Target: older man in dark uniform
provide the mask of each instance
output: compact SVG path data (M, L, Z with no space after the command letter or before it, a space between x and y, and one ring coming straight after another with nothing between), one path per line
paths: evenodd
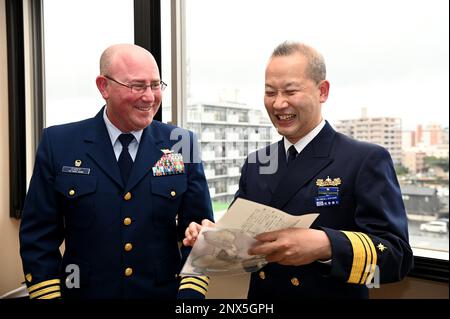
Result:
M269 264L252 275L248 295L250 299L271 298L368 298L368 288L373 284L400 281L412 267L413 255L408 242L407 218L390 154L380 146L353 140L335 131L322 117L321 107L328 97L330 83L326 80L325 63L321 55L311 47L300 43L283 43L275 49L267 65L265 76L265 105L272 122L283 137L281 141L249 157L242 168L240 183L236 196L274 207L293 215L315 212L320 214L309 229L291 228L257 235L260 244L250 249L249 254L265 255ZM193 244L201 226L193 222L186 231L185 245Z
M189 252L183 248L180 252L178 241L189 222L213 218L208 189L202 165L195 153L194 138L191 132L152 120L161 105L162 91L166 85L160 78L158 66L150 52L136 45L122 44L112 46L105 50L100 60L100 73L95 82L106 103L95 118L45 129L37 153L35 166L24 208L20 232L21 253L27 286L31 298L45 299L56 298L134 298L173 299L177 297L205 297L208 279L204 277L185 277L180 284L178 274L182 265L182 257ZM59 248L64 240L65 250L62 257Z

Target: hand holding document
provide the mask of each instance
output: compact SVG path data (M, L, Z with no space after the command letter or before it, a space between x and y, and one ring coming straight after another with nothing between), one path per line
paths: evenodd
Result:
M203 227L182 270L180 275L230 275L256 271L262 268L267 262L264 256L252 256L247 253L248 249L258 242L253 237L261 233L293 227L309 228L319 214L315 213L298 216L291 215L275 208L244 199L238 198L219 221L214 228Z

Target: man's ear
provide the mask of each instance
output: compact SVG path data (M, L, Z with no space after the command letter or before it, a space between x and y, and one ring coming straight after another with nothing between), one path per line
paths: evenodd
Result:
M319 85L318 87L320 91L320 103L324 103L328 99L330 84L327 80L323 80Z
M105 77L101 76L97 76L96 81L96 85L102 96L105 100L109 97L109 94L107 88L108 85L107 80Z

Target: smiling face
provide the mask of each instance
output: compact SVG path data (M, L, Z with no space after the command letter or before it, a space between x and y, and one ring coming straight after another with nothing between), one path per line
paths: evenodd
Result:
M265 89L264 104L273 124L277 129L279 133L288 139L291 143L295 143L316 127L322 119L321 108L321 103L325 102L328 96L329 87L329 83L325 80L316 83L308 74L308 61L305 56L297 52L292 54L283 56L274 56L270 59L266 68L265 79Z
M107 53L103 66L103 71L101 65L101 75L97 77L97 85L107 105L107 115L109 119L117 128L123 132L127 132L141 130L147 127L152 121L161 104L162 94L162 90L152 90L149 88L143 93L133 93L130 88L126 87L108 79L102 75L106 75L126 85L147 85L160 81L159 70L155 60L151 54L143 48L132 45L119 45L106 49L111 51Z

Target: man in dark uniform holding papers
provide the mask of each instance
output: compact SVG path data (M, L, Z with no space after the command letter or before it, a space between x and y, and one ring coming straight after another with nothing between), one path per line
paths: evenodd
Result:
M398 183L390 155L385 149L377 145L356 141L337 132L322 117L321 107L328 97L329 90L324 59L316 50L304 44L284 42L275 49L266 67L264 104L272 122L284 139L275 144L249 155L242 169L239 187L236 196L274 207L293 215L320 213L310 229L292 228L259 234L256 239L262 242L248 251L253 255L265 255L269 264L252 274L248 295L250 299L307 298L368 298L368 288L374 283L387 283L401 280L412 267L413 255L408 240L407 219ZM185 245L193 244L201 226L192 222L186 232ZM212 224L205 221L203 226Z

